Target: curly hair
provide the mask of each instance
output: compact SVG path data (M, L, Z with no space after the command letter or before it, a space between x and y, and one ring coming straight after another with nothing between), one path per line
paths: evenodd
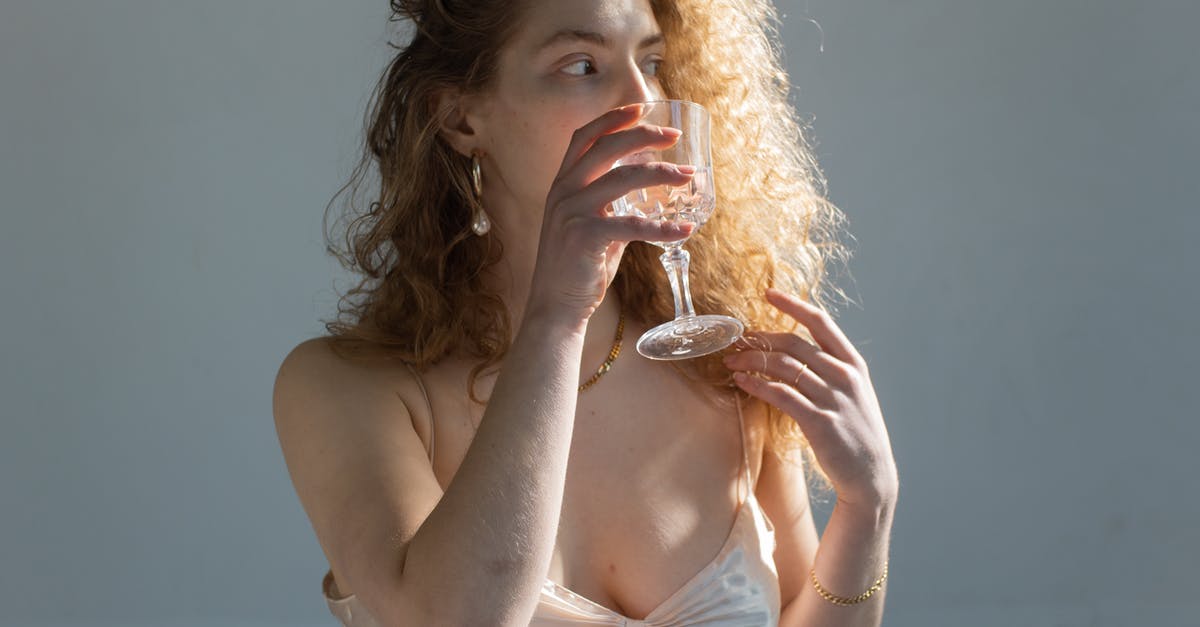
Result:
M325 234L328 251L362 279L339 299L337 320L324 321L335 351L349 359L392 358L423 368L454 352L476 359L467 388L475 402L474 384L480 373L497 366L510 346L513 330L504 301L484 284L484 271L504 254L495 238L474 236L470 228L473 202L466 159L437 136L441 113L432 104L440 89L454 88L477 93L488 88L495 75L498 53L515 31L519 17L511 2L474 0L391 0L392 21L405 21L413 32L377 83L367 113L365 150L349 180L329 203L351 190L339 228L344 230L344 250L332 245L326 206ZM782 63L777 14L769 0L648 0L666 40L666 62L658 74L666 95L703 104L712 115L712 153L719 209L687 242L693 261L689 275L696 311L736 316L751 330L782 330L813 339L807 330L761 298L767 286L794 292L826 310L829 297L850 300L829 278L831 266L849 260L843 213L826 198L826 181L815 159L808 126L801 123L789 101L790 84ZM673 299L654 245L633 241L626 249L613 284L628 317L645 322L673 318ZM806 473L812 486L829 492L831 486L795 420L768 405L767 449L784 461L797 450L814 472ZM691 380L725 390L732 387L730 373L716 354L672 364ZM357 198L371 165L378 169L378 186L366 211L356 215Z

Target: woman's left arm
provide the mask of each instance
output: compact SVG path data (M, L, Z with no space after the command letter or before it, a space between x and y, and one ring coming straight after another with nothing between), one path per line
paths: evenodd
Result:
M811 570L817 573L818 581L828 594L844 597L855 597L880 584L867 600L848 605L839 605L821 596L809 577L809 569L802 570L807 584L783 610L779 627L840 627L879 626L882 621L887 583L879 581L887 558L894 506L882 506L874 511L860 511L839 501L835 506L822 537Z
M811 563L780 565L793 573L801 569L806 580L811 569L825 595L810 581L785 605L780 627L880 626L886 585L883 580L898 489L898 476L881 411L864 360L826 312L798 298L772 289L767 291L767 301L806 327L817 344L811 343L792 333L747 333L748 348L726 358L726 366L735 371L734 380L743 390L785 412L796 421L839 497ZM874 589L869 597L854 603L838 602L839 597L848 600ZM784 489L807 491L803 481Z

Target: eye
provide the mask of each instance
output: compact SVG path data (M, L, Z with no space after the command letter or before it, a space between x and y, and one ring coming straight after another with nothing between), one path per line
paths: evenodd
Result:
M585 59L581 59L563 67L562 71L567 74L574 76L582 76L595 73L595 67L591 60Z
M644 63L644 72L651 76L657 76L664 62L664 60L660 58L653 58Z

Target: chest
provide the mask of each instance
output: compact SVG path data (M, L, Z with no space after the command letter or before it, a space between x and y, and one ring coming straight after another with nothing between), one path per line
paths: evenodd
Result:
M547 578L596 603L632 616L642 616L704 568L724 545L750 487L742 446L750 460L750 475L756 475L762 440L757 435L761 418L753 406L744 406L742 422L730 394L714 395L697 389L669 366L651 363L649 368L613 369L601 382L578 397L558 532ZM466 399L464 379L430 377L427 383L435 424L434 470L443 488L449 484L467 449L485 408ZM486 399L491 381L476 389Z

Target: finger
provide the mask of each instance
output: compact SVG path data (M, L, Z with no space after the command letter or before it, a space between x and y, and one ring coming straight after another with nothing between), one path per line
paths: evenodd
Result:
M861 365L865 363L861 356L829 314L824 310L795 296L773 288L767 288L766 295L768 302L780 309L807 328L822 349L849 364Z
M736 372L733 376L735 384L751 395L762 400L767 403L776 407L796 420L801 429L807 436L811 433L815 418L819 415L820 411L810 400L802 395L794 388L783 383L768 381L755 376L740 372Z
M577 203L581 206L590 208L603 207L634 190L658 185L677 186L682 185L691 179L695 171L694 167L683 166L662 162L622 165L610 170L562 202L569 203Z
M601 216L588 219L595 221L594 233L610 242L624 242L639 241L660 242L675 241L685 239L694 231L695 226L692 222L655 220L634 216Z
M644 108L639 102L614 109L607 112L576 130L573 135L560 166L559 177L569 170L588 149L598 137L610 132L631 126L641 118Z
M681 135L680 130L669 127L640 124L633 127L605 134L598 137L572 167L565 172L560 180L567 184L568 189L581 187L608 171L616 161L640 150L651 148L662 149L673 145Z
M825 382L804 362L789 354L779 352L744 351L727 355L722 362L732 370L763 374L795 388L807 398L817 403L822 403L829 398L829 389Z
M820 347L809 342L793 333L761 331L752 331L744 334L742 338L746 346L758 351L776 351L788 354L802 362L808 364L819 377L826 381L833 380L839 372L839 360L829 353L822 351Z

